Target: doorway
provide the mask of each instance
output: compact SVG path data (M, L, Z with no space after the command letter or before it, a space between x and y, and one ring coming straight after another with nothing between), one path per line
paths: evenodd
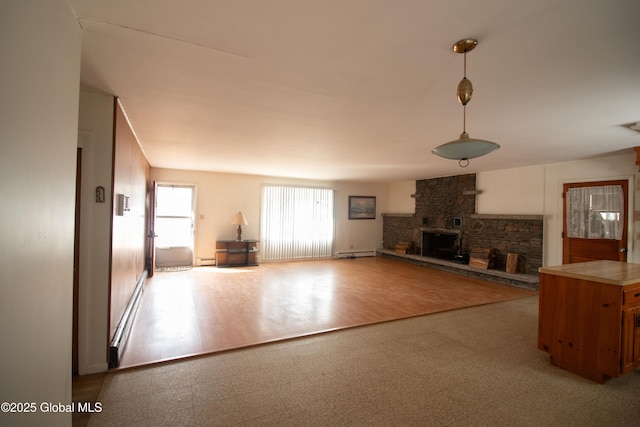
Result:
M154 244L154 269L169 269L179 267L193 267L194 248L195 186L187 185L158 184L155 197Z
M73 280L73 297L72 332L72 374L76 376L79 372L79 361L78 357L79 347L79 280L80 256L80 210L81 204L82 148L77 146L76 165L76 182L75 205L74 240Z
M564 184L563 189L564 204L563 215L563 264L601 260L612 260L626 262L627 258L627 246L628 180L613 180L609 181L574 183Z

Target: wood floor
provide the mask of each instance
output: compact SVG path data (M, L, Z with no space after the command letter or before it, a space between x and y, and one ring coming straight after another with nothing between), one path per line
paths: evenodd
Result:
M156 273L145 285L144 293L121 364L122 368L142 365L194 355L226 350L345 328L529 296L538 292L481 280L379 257L263 264L258 267L230 268L201 267L181 272Z
M100 390L101 390L106 373L101 373L78 376L74 376L72 380L72 401L76 403L89 403L92 405L97 401ZM86 426L88 425L91 414L90 412L84 412L74 411L72 417L72 427L79 427Z

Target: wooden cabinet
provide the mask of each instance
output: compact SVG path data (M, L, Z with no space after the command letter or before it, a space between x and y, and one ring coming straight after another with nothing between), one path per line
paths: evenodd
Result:
M622 375L632 371L640 366L640 288L634 286L624 291L623 298L622 336Z
M538 348L549 353L552 364L589 379L601 383L610 377L618 377L640 367L640 265L614 261L595 261L540 268Z
M259 265L259 242L256 240L244 240L240 241L234 240L222 240L216 242L216 267L222 267L245 266L255 266Z

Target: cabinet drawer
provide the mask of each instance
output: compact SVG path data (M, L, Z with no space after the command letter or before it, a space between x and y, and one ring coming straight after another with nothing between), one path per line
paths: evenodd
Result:
M640 306L640 288L625 290L623 294L623 306L626 307Z

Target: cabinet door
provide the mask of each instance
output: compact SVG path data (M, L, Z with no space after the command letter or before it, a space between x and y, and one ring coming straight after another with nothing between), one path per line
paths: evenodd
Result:
M621 370L621 375L629 372L640 366L640 307L633 307L623 311L622 351Z
M226 266L228 263L228 254L226 250L220 249L216 251L216 266L220 267L221 266Z

